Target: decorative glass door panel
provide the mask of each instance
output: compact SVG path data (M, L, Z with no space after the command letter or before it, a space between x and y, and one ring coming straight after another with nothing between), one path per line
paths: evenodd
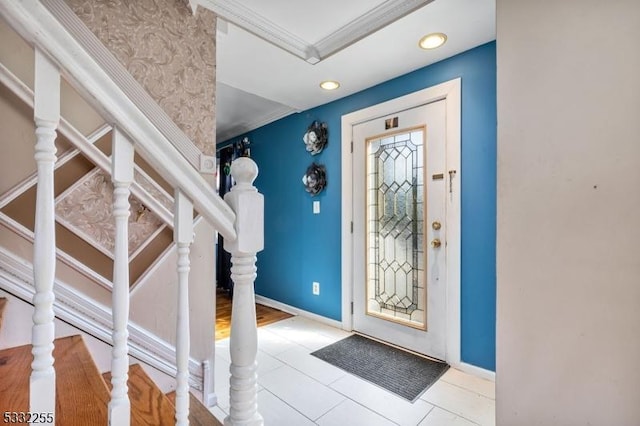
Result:
M366 217L365 221L366 249L366 314L421 329L427 329L424 235L426 189L424 184L425 162L425 127L420 127L366 139L366 186L365 191Z
M438 359L445 359L446 305L446 236L445 205L448 195L445 163L446 101L440 100L431 103L381 115L352 126L353 150L353 329L358 332ZM398 126L390 129L388 123Z

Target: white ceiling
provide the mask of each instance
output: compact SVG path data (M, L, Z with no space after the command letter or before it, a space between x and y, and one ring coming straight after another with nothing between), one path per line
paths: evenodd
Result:
M190 0L192 7L207 7L218 14L217 62L217 140L221 142L295 112L305 110L349 95L390 79L449 57L495 39L495 0L321 0ZM427 52L416 45L422 36L432 32L444 32L448 37L447 43L439 49ZM320 89L319 82L329 79L338 80L342 86L331 93Z

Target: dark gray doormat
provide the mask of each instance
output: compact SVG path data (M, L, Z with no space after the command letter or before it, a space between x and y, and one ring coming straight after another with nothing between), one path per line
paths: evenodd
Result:
M310 354L316 357L413 402L440 377L444 374L449 367L447 363L430 360L358 335L353 335L316 351Z

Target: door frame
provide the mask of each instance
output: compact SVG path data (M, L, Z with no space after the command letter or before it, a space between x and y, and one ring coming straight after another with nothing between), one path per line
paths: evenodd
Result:
M456 170L451 197L447 196L446 209L446 224L447 228L446 255L446 337L445 359L451 366L459 366L461 362L460 287L461 219L460 201L461 197L461 171L460 167L461 133L461 77L347 114L342 116L341 125L342 174L341 183L342 198L341 203L341 259L342 305L342 329L349 331L353 330L352 310L353 296L353 234L351 229L353 217L352 162L352 126L439 100L446 100L446 171ZM449 186L448 173L444 173Z

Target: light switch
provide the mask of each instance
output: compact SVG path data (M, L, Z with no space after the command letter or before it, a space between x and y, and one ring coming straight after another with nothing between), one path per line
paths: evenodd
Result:
M320 212L320 201L313 201L313 213L315 214L319 214Z

